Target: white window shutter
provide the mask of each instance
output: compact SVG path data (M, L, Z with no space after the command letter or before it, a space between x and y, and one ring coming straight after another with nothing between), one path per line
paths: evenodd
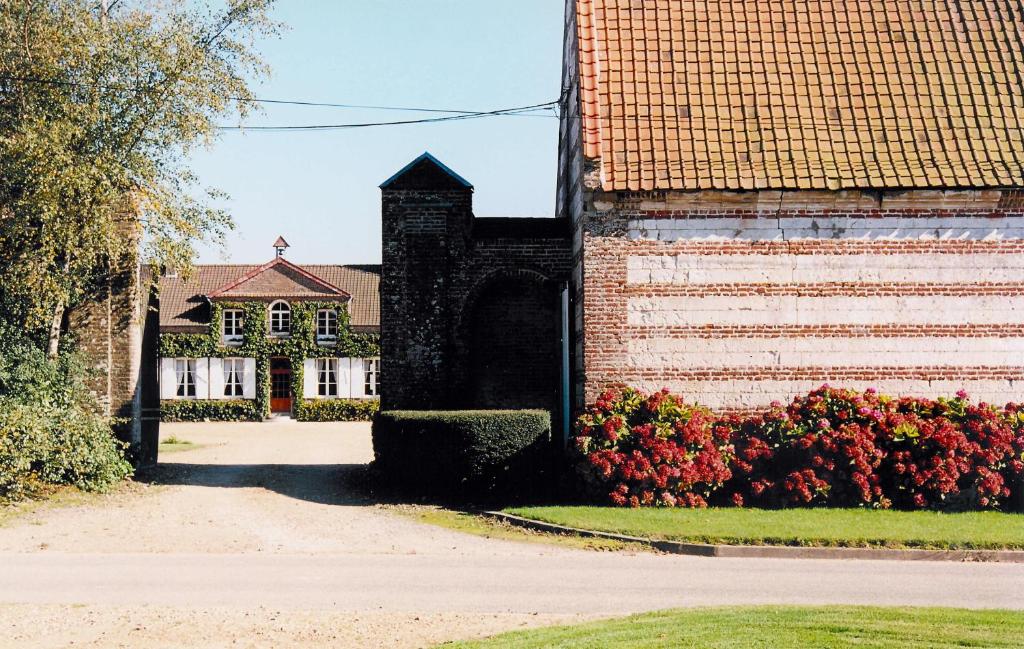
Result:
M342 395L348 398L360 398L363 396L364 384L362 366L362 360L357 358L347 358L341 360L343 372L348 375L347 385L342 388Z
M195 381L196 385L196 398L202 400L210 398L209 387L209 358L198 358L196 361Z
M209 358L209 399L225 399L224 390L225 384L224 380L223 359L219 358ZM200 392L197 385L197 394L201 393Z
M245 358L243 370L243 398L248 399L256 399L256 358Z
M316 363L316 359L305 359L303 362L303 398L313 399L318 397L318 384Z
M161 399L173 399L177 398L177 379L175 367L175 358L162 358L160 361L160 395Z

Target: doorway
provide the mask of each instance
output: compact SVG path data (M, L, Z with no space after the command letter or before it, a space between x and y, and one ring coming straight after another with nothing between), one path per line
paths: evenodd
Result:
M270 393L271 412L275 414L290 414L292 409L292 369L290 359L286 357L275 357L270 359L271 394Z

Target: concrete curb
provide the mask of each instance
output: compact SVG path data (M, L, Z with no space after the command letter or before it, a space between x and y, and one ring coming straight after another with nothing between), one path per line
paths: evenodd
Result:
M985 562L1024 563L1024 551L1006 550L937 550L827 547L763 546L704 544L652 539L574 528L535 520L496 511L483 511L483 516L520 527L551 533L605 539L645 545L667 553L707 557L752 558L875 560Z

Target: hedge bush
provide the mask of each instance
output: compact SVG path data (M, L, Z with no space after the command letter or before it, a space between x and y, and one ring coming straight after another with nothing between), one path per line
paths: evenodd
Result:
M863 393L824 386L784 406L776 403L764 412L748 416L729 416L712 419L706 409L687 405L666 391L647 397L629 389L604 394L579 420L574 446L577 470L592 493L616 505L677 505L700 506L710 503L774 507L815 506L920 509L1005 509L1013 488L1024 480L1024 408L1011 403L1002 408L971 402L963 391L951 399L891 398L869 389Z
M126 446L114 437L109 421L101 416L84 383L86 371L79 358L72 354L64 354L57 360L48 359L42 351L31 343L12 340L13 336L0 336L0 502L20 499L44 485L71 485L84 490L101 491L126 478L132 470L125 457Z
M307 422L358 421L371 421L379 410L379 400L361 399L357 400L336 399L328 400L300 400L295 409L296 420Z
M551 420L549 412L536 410L510 411L382 411L375 417L372 432L376 468L394 485L413 489L418 493L453 495L471 499L486 495L524 495L535 490L546 473L550 457Z
M255 421L262 421L263 417L257 402L250 400L200 400L182 399L161 401L161 421L166 422L236 421L248 422Z

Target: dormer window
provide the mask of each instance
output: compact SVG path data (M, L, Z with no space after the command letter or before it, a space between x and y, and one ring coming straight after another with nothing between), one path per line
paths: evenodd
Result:
M317 326L316 339L318 344L325 345L332 345L337 342L338 330L338 314L336 310L330 309L322 309L317 311Z
M278 301L271 304L269 311L269 331L270 335L275 336L286 337L290 335L291 329L291 310L289 304L283 301Z
M222 326L223 344L230 346L237 346L243 344L243 311L238 309L227 309L223 311L222 322Z

